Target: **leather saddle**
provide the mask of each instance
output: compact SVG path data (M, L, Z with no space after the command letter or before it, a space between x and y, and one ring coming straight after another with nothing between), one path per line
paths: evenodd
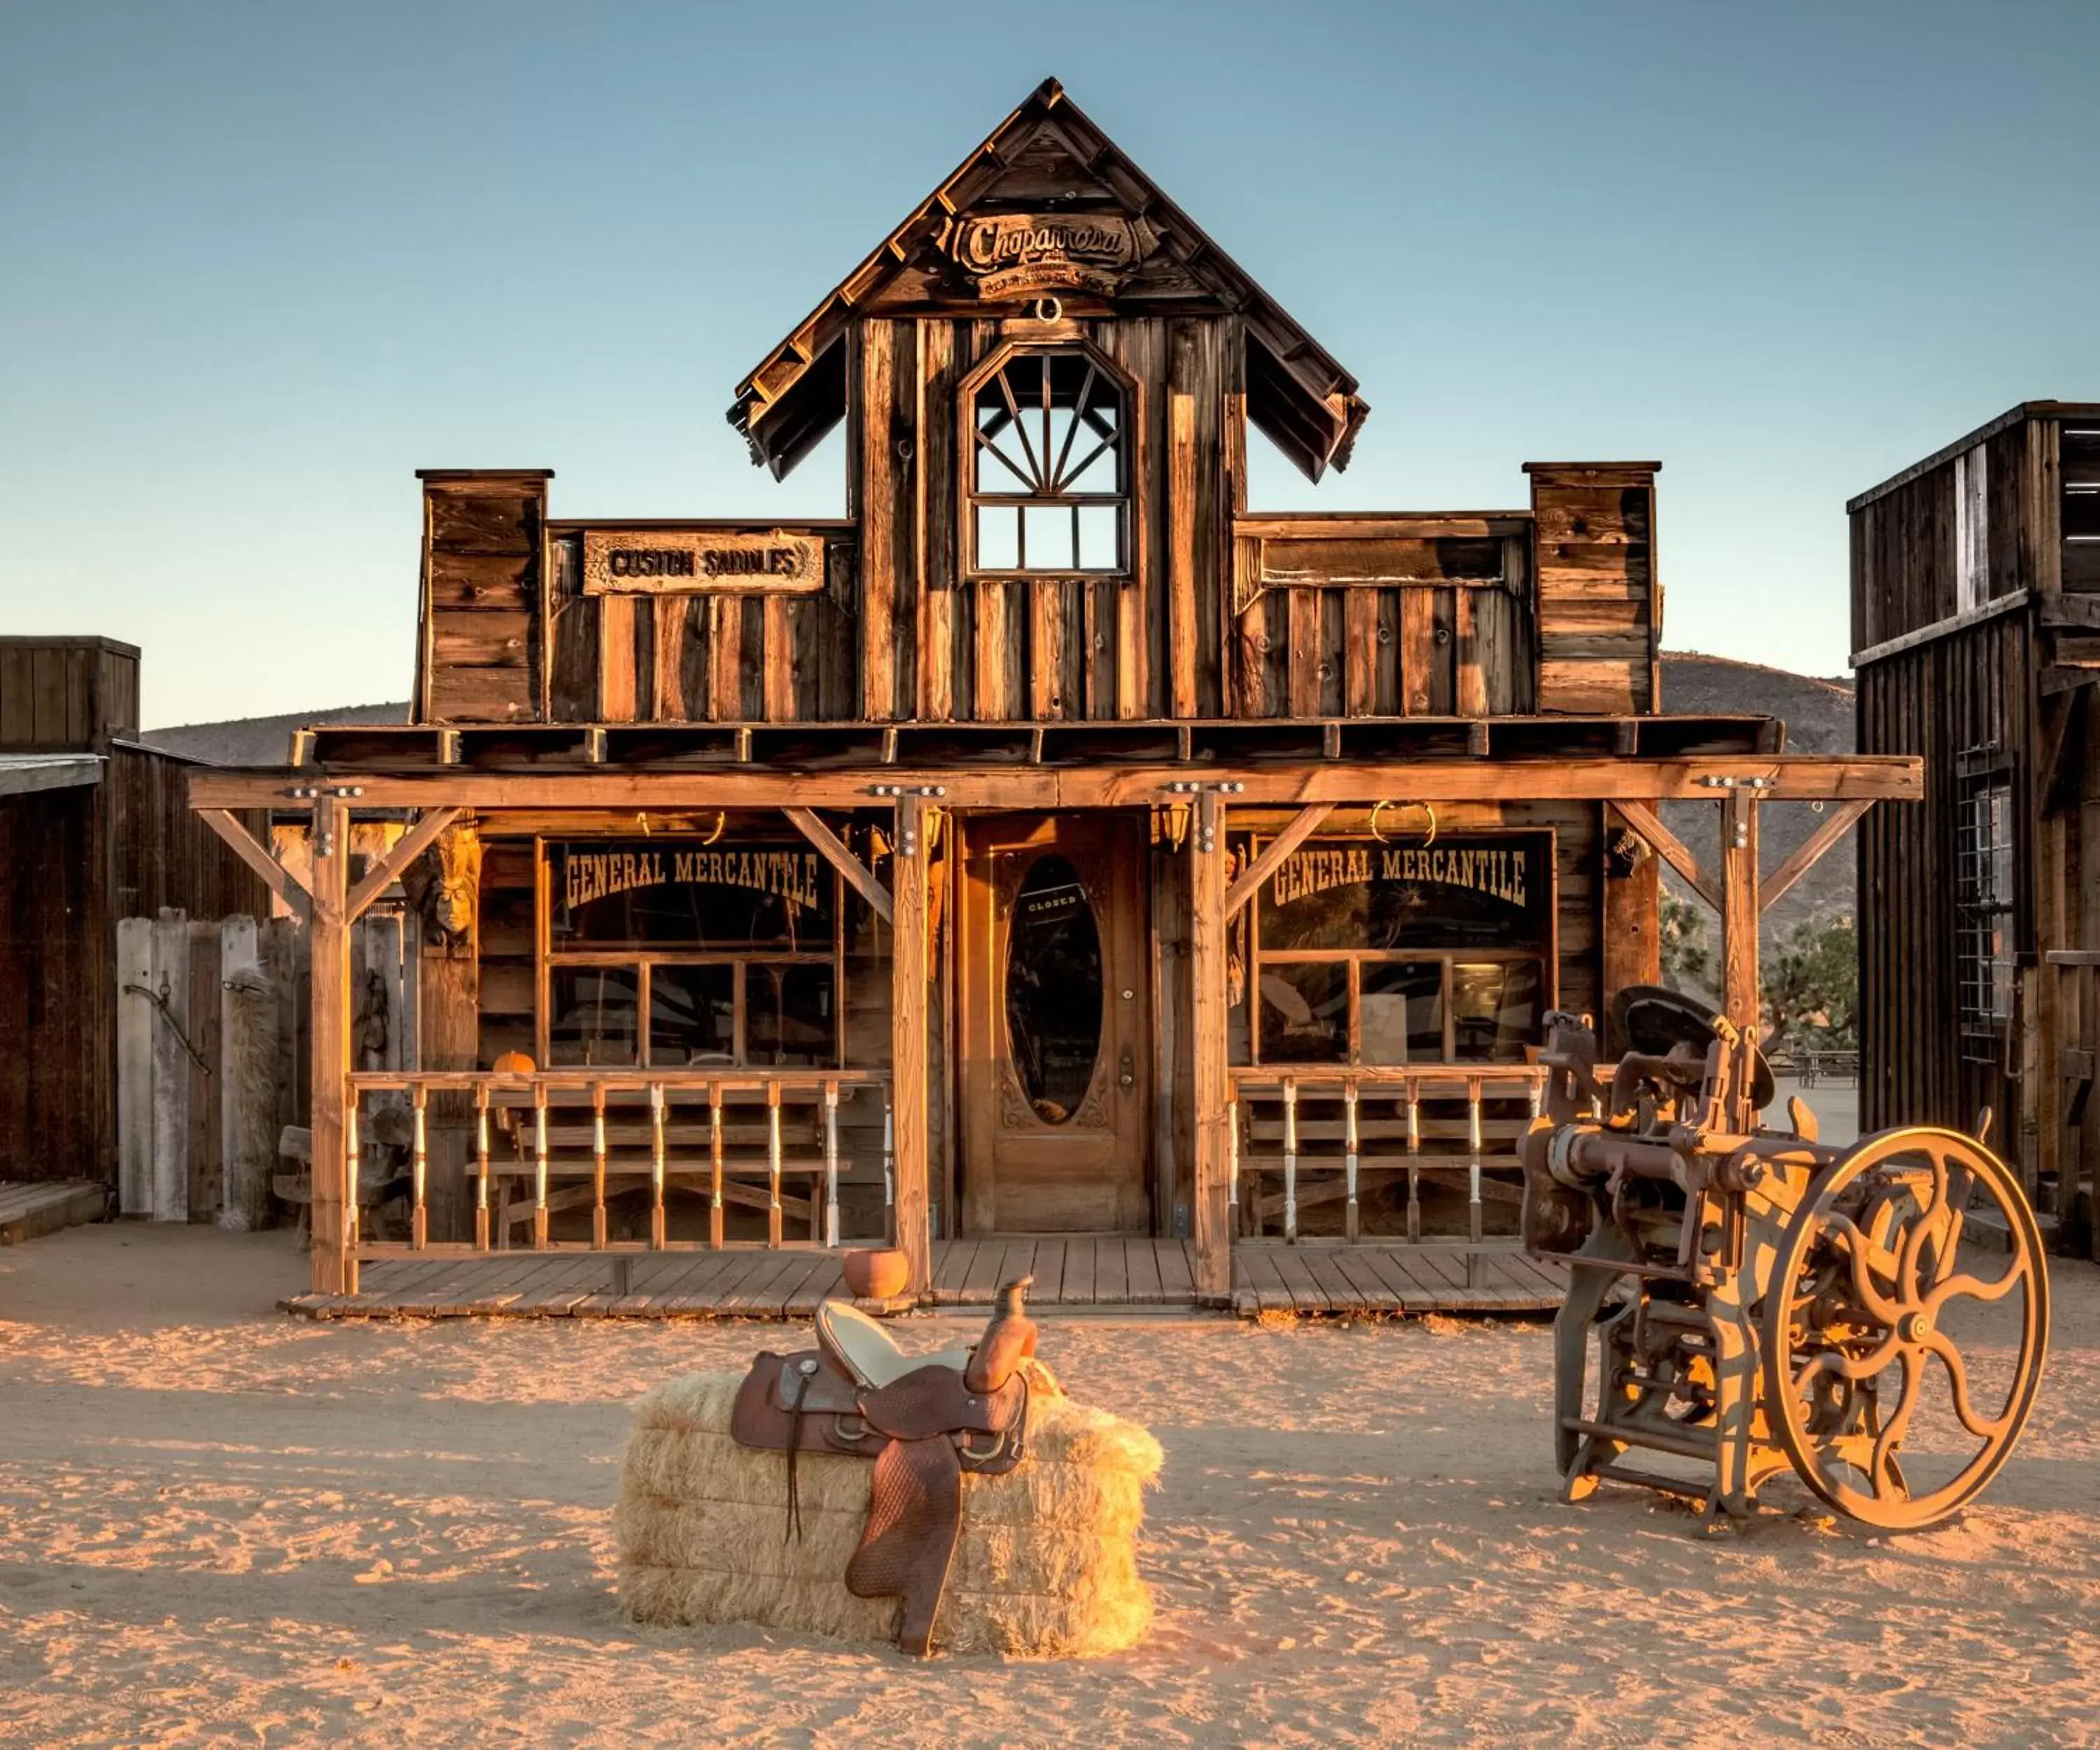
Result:
M816 1316L817 1349L787 1354L761 1351L740 1386L732 1412L731 1437L744 1446L788 1452L787 1536L800 1537L796 1456L804 1450L870 1458L875 1466L867 1519L845 1578L849 1589L859 1598L902 1597L898 1646L920 1657L931 1652L939 1607L960 1534L963 1474L1002 1474L1026 1457L1030 1383L1021 1363L1034 1355L1035 1329L1021 1308L1030 1277L1005 1285L983 1337L971 1349L913 1356L902 1351L879 1323L845 1303L827 1302Z

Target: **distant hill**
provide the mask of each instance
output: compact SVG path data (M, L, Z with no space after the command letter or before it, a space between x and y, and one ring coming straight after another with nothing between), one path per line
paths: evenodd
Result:
M1765 713L1785 720L1790 752L1847 753L1855 747L1854 690L1847 680L1820 678L1696 653L1665 653L1663 659L1663 699L1667 712L1687 714ZM217 765L276 765L286 760L293 730L318 723L386 723L407 721L408 706L404 702L362 705L149 730L139 737L146 744ZM1766 918L1767 935L1809 916L1851 911L1855 896L1855 858L1849 844L1833 849ZM1763 818L1761 864L1769 873L1814 829L1818 818L1806 804L1773 805ZM1705 804L1677 804L1665 810L1670 825L1705 862L1718 853L1717 809Z
M408 704L402 702L345 707L217 722L174 726L142 731L137 738L144 745L215 765L240 766L281 766L289 758L293 731L316 724L403 723L408 720Z
M1855 750L1854 688L1848 679L1807 677L1782 670L1692 653L1665 653L1663 659L1663 702L1667 712L1688 714L1748 712L1780 716L1786 724L1788 752L1848 754ZM1764 917L1762 933L1767 943L1808 917L1854 913L1856 885L1855 842L1850 839L1835 847ZM1769 875L1813 831L1822 818L1807 803L1772 804L1762 813L1759 865ZM1704 803L1674 804L1664 810L1667 823L1709 868L1718 857L1718 808ZM1665 880L1679 893L1688 891L1666 871Z

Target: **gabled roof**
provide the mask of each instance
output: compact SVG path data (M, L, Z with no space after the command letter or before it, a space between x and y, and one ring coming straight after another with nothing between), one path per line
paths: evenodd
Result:
M1199 305L1237 311L1246 324L1247 416L1311 478L1345 466L1357 432L1369 410L1352 377L1097 128L1051 78L1012 112L739 386L728 418L748 438L754 461L782 478L844 417L848 393L845 333L880 293L893 301L913 282L930 292L945 266L939 247L958 215L969 210L1116 209L1146 225L1158 240L1144 285L1118 295L1120 304Z

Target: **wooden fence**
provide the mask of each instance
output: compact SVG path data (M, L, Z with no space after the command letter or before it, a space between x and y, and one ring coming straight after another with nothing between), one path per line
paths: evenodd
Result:
M280 1161L280 1141L287 1127L306 1123L309 1069L307 946L303 928L289 918L191 920L182 910L164 909L157 916L122 919L117 928L118 1191L121 1214L162 1221L213 1222L237 1230L267 1226L281 1210L272 1201L272 1179L293 1163ZM352 1027L359 1069L385 1072L414 1065L415 944L398 910L373 910L353 931Z

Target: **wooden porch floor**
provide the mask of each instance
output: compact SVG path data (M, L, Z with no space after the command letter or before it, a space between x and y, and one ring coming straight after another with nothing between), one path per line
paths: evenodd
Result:
M839 1254L817 1250L744 1247L666 1253L562 1247L545 1251L423 1257L406 1254L365 1261L356 1296L298 1295L281 1303L285 1310L320 1318L452 1316L790 1319L811 1316L823 1299L847 1298ZM1546 1311L1558 1307L1565 1278L1508 1246L1305 1243L1295 1246L1255 1240L1236 1246L1231 1310L1247 1317L1269 1311L1299 1314ZM1195 1307L1192 1249L1174 1240L1021 1237L967 1239L934 1244L933 1294L919 1302L860 1303L869 1311L989 1305L1000 1282L1032 1273L1031 1307Z

